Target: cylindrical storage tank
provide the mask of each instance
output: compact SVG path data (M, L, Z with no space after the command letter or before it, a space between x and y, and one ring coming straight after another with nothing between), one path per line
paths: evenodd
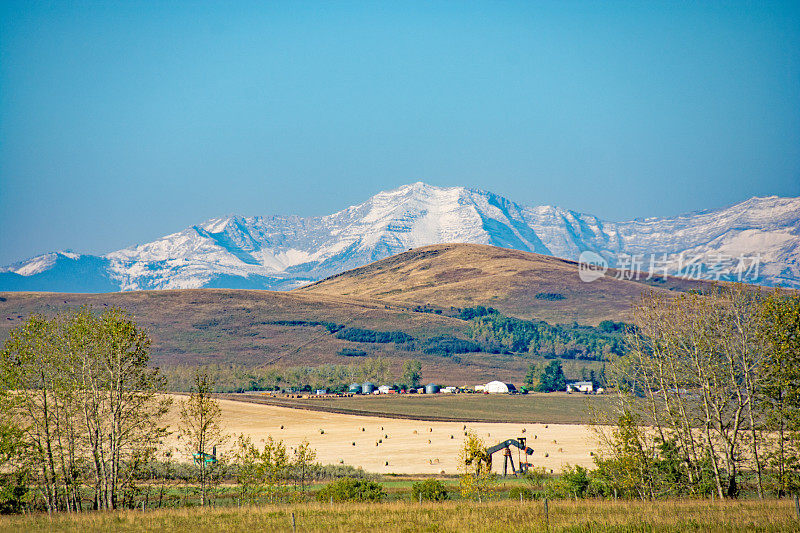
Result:
M357 383L354 383L349 386L348 392L356 394L358 394L362 393L362 388L361 384Z
M429 384L425 386L425 393L428 394L434 394L438 393L440 389L439 386L433 383L429 383Z
M362 387L362 393L365 394L372 394L375 390L375 386L373 383L369 382L364 382L361 387Z

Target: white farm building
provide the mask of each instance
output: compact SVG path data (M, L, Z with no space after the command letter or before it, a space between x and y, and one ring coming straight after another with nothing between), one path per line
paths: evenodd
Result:
M593 393L593 383L590 381L581 381L577 382L567 383L566 392L572 392Z
M506 383L499 381L493 381L488 383L483 387L483 391L492 394L498 394L505 393L516 392L515 385Z

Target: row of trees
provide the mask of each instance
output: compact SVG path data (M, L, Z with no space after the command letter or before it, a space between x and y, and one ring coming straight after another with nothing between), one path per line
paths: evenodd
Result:
M157 371L148 367L149 338L117 309L110 309L98 316L84 310L49 319L34 315L22 326L12 331L0 355L0 382L2 386L2 446L7 472L12 472L21 484L27 476L34 478L47 511L82 509L85 486L90 488L92 509L105 509L119 507L133 486L137 466L151 459L166 431L158 422L168 408L170 399L156 394L165 384Z
M327 365L290 367L282 369L263 369L246 367L235 365L212 365L201 369L215 377L215 392L239 392L249 390L273 390L291 388L295 390L312 390L321 389L346 391L350 383L369 381L376 383L394 383L411 386L417 386L421 378L421 363L415 359L405 361L400 376L394 373L387 358L383 357L358 357L358 361L347 365L325 364ZM161 370L167 381L167 387L172 390L186 391L194 386L195 369L186 367L168 367ZM408 369L409 364L418 369L412 373Z
M228 441L219 404L212 396L216 384L209 369L196 369L192 375L189 396L178 404L176 434L180 446L176 449L164 444L168 433L167 416L173 400L162 393L166 382L157 369L149 368L149 338L119 309L109 308L97 315L85 308L51 318L35 315L12 331L0 354L0 513L40 509L50 512L74 512L131 507L150 498L152 487L160 484L158 503L163 503L166 482L183 482L199 496L199 504L205 505L222 480L234 481L240 502L276 501L305 490L309 481L360 473L352 469L317 465L315 452L306 441L291 449L268 436L263 447L242 436L225 456L216 449ZM420 371L413 364L409 371Z
M636 492L643 497L655 497L665 493L703 494L711 492L719 497L737 497L743 482L751 481L762 498L768 489L779 495L800 491L800 297L777 292L766 294L752 287L728 286L706 294L685 294L672 298L655 293L645 295L634 310L635 328L628 333L626 355L615 360L610 378L622 395L614 431L600 431L611 454L598 464L620 482L619 490Z
M473 339L483 345L485 351L505 350L515 353L522 353L549 358L577 359L601 361L624 352L623 324L607 321L603 322L600 327L573 325L552 325L542 321L531 321L505 316L492 309L493 312L476 313L470 324L468 332Z

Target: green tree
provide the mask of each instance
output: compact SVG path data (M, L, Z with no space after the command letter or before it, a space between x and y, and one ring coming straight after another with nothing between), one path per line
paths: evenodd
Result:
M403 376L402 378L405 384L413 388L419 387L421 380L421 375L422 365L420 361L415 359L404 361L403 368Z
M566 381L561 362L553 360L549 363L542 373L536 386L536 390L540 392L546 392L563 391L566 387Z
M197 467L201 498L201 505L205 505L207 498L208 483L210 478L217 466L218 460L214 452L217 446L223 444L227 439L222 427L222 414L217 400L213 398L214 379L206 369L200 369L195 371L193 386L188 400L180 402L180 430L185 439L185 450L192 458Z
M539 381L540 373L541 373L535 363L531 363L528 368L527 372L524 379L524 383L530 387L535 388Z
M280 440L275 440L269 435L266 440L262 449L253 444L250 438L241 435L237 442L235 457L237 468L237 480L239 484L242 497L254 503L264 494L270 502L276 502L281 500L285 494L290 472L290 460L284 443Z
M81 510L82 482L91 484L93 508L112 509L123 505L137 475L137 468L152 455L167 431L160 421L168 409L170 399L157 393L164 388L164 381L157 369L149 368L149 339L122 310L110 307L98 315L84 307L51 318L34 314L22 325L11 332L0 355L0 380L4 389L15 391L11 413L18 422L26 461L48 511Z
M768 458L775 471L774 479L775 491L780 496L800 491L800 296L787 297L777 291L764 300L762 308L763 325L760 332L765 342L766 352L761 381L761 408L765 414L768 434L773 435L768 452Z
M444 501L449 499L449 495L446 486L442 481L434 479L428 479L424 481L412 483L412 500L416 501L420 500L433 501Z
M458 456L458 462L460 473L460 486L462 497L467 498L474 498L480 501L489 494L497 481L497 477L492 472L491 456L487 453L485 445L475 432L470 430L467 434Z
M308 440L303 440L294 451L292 462L292 466L295 472L296 478L299 482L301 491L305 491L306 480L310 477L310 474L315 467L317 454L315 450L311 448Z

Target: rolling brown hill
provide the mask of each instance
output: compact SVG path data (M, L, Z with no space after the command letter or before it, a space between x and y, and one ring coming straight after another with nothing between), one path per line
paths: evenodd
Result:
M403 307L318 295L264 291L217 289L190 289L97 294L29 293L10 292L0 293L0 343L7 338L9 331L35 312L51 316L62 310L84 306L97 310L110 306L123 307L152 338L151 357L153 364L166 367L205 364L211 364L282 368L307 365L360 363L365 358L340 355L339 351L345 348L362 350L368 356L382 356L388 359L394 372L399 375L403 360L414 358L422 360L425 379L459 383L495 379L519 381L527 364L522 359L500 354L475 353L463 356L456 361L393 343L361 343L338 339L322 325L298 325L291 322L325 322L380 331L403 331L421 342L444 334L465 339L468 322L451 317L411 312Z
M629 321L631 305L646 290L677 291L703 287L706 283L672 278L635 281L615 279L616 271L589 284L579 279L577 263L549 256L478 244L445 244L418 248L340 274L293 291L297 294L335 296L385 302L404 306L428 305L444 309L470 307L478 305L491 306L508 315L520 318L544 320L553 323L577 323L595 325L605 319Z
M151 352L153 363L162 366L185 366L211 364L282 368L306 365L359 363L364 358L341 354L342 349L359 350L370 356L386 356L397 375L404 360L415 357L423 362L425 380L462 384L498 379L520 383L530 360L518 355L476 352L450 357L425 352L426 341L443 336L468 339L469 322L454 317L457 307L491 306L514 317L595 325L603 319L626 320L631 304L647 286L641 283L606 278L590 283L582 283L577 276L577 264L557 258L487 246L455 244L419 248L330 278L308 287L288 292L218 289L198 289L90 294L0 292L0 343L7 337L9 331L34 313L53 315L64 309L86 306L100 310L110 305L124 308L149 333L153 341ZM325 323L377 331L402 331L415 339L412 343L366 343L340 339L327 328ZM667 280L653 290L679 290L693 286L690 282ZM564 362L569 375L570 367L592 363ZM442 314L420 311L419 306L428 304L424 311L441 310Z

